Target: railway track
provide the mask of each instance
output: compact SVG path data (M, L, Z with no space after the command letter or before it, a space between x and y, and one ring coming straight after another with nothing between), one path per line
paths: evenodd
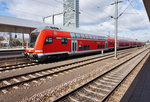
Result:
M56 102L103 102L107 100L108 98L115 90L126 78L142 60L146 57L149 52L149 49L142 52L141 52L134 56L119 64L102 74L90 81L66 94L60 97L53 101Z
M19 64L27 62L25 63L29 63L29 60L23 56L14 56L12 57L8 57L0 58L0 67L2 68L11 66Z
M10 57L0 58L0 73L4 72L2 71L7 71L16 69L20 69L26 67L37 65L39 63L34 63L29 61L28 59L23 56L16 56L14 57Z
M71 63L66 64L58 66L45 69L35 71L27 73L15 75L16 76L12 76L8 77L10 76L4 78L0 78L0 91L1 93L5 93L9 92L10 89L15 88L13 89L18 89L19 85L22 85L29 86L28 82L29 83L31 82L38 83L38 79L39 80L43 78L51 78L52 76L72 70L85 66L89 64L92 64L105 59L112 58L113 56L114 55L110 54L106 56L97 57L96 59L96 57L80 61L78 61ZM121 55L123 57L128 55L132 53L130 52L131 53L127 53L126 51L122 52L118 53L118 55Z
M17 63L19 64L4 65L6 66L0 66L0 73L6 71L14 70L15 69L19 69L32 66L39 65L39 63L33 63L27 60L26 59L25 62L20 62L22 63L17 62ZM12 63L12 61L15 61L15 64L16 63L16 61L17 61L22 60L24 61L24 57L20 56L20 57L16 57L6 58L8 59L4 58L6 59L1 59L0 60L3 60L2 64L3 63L5 63L5 60L6 60L10 59ZM84 61L91 60L97 58L99 58L112 55L113 57L113 52L110 53L105 55L99 55L95 57L86 59L87 60L82 60ZM135 51L135 49L127 49L125 50L121 51L123 50L117 52L120 53L120 52L123 53L127 53L128 51L133 52L131 51ZM79 63L79 61L75 62L78 63ZM15 60L17 58L18 60ZM74 64L73 62L72 64Z
M17 69L21 69L25 67L28 67L38 65L38 63L34 63L28 62L30 63L23 63L12 65L4 66L0 67L0 73L4 71L7 71Z

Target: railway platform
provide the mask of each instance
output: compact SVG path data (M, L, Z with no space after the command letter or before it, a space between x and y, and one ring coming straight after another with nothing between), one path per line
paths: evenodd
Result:
M6 48L2 48L4 49L0 49L0 58L4 58L17 56L21 56L24 51L25 53L25 49L23 48L12 48L8 49Z
M10 51L15 51L26 50L23 48L0 48L0 52L2 52L7 51L5 52Z
M125 94L121 101L122 102L149 102L150 100L150 55L148 59L141 70L137 76L134 80L133 82Z

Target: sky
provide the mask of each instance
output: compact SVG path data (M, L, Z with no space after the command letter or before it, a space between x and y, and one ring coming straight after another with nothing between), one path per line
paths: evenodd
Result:
M79 28L84 30L96 32L99 32L99 34L104 34L113 36L114 34L114 27L115 21L113 17L114 17L115 13L115 5L110 5L116 1L114 0L79 0L79 4L80 16L79 14L80 19L80 23ZM134 39L142 40L143 41L150 40L150 23L143 4L142 0L121 0L124 2L119 3L118 12L119 16L122 12L123 13L118 19L118 35L122 37L126 37ZM63 0L0 0L0 15L10 16L13 17L27 19L42 22L42 18L52 14L59 13L63 12ZM63 23L63 19L62 15L55 17L55 24L60 25L64 24ZM47 18L49 19L46 19L46 23L51 23L51 18Z

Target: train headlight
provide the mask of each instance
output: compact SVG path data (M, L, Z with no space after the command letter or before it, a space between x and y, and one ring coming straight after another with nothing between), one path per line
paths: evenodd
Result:
M35 50L35 52L43 52L43 50Z

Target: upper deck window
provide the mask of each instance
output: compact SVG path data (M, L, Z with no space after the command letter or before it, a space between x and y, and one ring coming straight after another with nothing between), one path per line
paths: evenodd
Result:
M79 38L80 38L80 34L76 33L76 37Z
M106 39L104 36L100 36L99 39L102 40L106 40Z
M101 40L101 37L99 35L98 39Z
M89 40L89 36L87 35L85 35L87 40L88 38Z
M92 35L89 35L90 39L94 38L92 36Z
M97 35L96 37L97 41L99 38Z
M85 38L84 34L81 34L81 38L84 39Z
M71 38L75 38L75 34L74 33L70 33Z
M105 38L104 36L104 40L107 40L106 36Z
M97 39L96 38L93 34L93 39Z

